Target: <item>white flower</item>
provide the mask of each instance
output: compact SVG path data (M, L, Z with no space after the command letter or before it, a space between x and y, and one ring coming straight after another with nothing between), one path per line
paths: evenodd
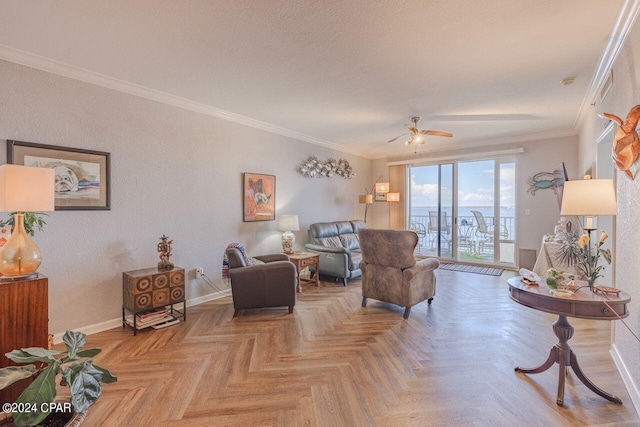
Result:
M600 239L600 243L602 243L608 238L608 234L604 231L602 231Z

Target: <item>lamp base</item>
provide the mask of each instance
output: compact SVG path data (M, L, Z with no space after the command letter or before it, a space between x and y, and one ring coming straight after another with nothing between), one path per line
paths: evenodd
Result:
M0 273L2 278L17 279L23 279L37 274L36 272L42 261L42 256L38 247L25 231L24 224L24 214L17 212L14 216L14 229L12 235L0 250Z
M293 245L295 241L295 237L293 233L289 231L283 233L282 238L282 244L283 252L287 254L292 254L294 253L293 249Z
M24 280L29 280L38 278L39 275L36 271L35 273L31 273L22 275L0 276L0 282L8 282Z

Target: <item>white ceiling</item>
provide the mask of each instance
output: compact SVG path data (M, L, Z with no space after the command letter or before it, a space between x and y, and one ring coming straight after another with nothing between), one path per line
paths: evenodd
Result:
M591 103L599 65L627 0L199 0L56 0L0 0L0 57L182 106L373 158L413 153L401 140L387 145L386 141L406 131L403 125L414 115L422 116L421 127L454 133L454 138L431 137L423 149L438 150L571 134L575 134L582 112ZM573 85L563 86L559 81L569 76L577 76Z

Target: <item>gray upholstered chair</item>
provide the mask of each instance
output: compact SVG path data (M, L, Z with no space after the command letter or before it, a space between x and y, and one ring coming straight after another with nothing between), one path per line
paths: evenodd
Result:
M291 314L295 305L297 280L296 267L285 254L276 254L254 257L264 264L247 265L241 252L235 248L228 248L226 252L229 263L229 271L234 309L234 317L238 316L241 309L288 306Z
M387 230L363 229L359 231L360 244L363 258L360 264L360 268L362 272L362 293L363 297L362 306L366 307L368 298L371 298L405 307L404 318L409 318L411 307L425 300L430 304L435 295L436 285L436 278L434 272L439 266L439 261L434 258L427 258L417 261L414 257L414 250L418 242L418 237L415 232L406 230Z

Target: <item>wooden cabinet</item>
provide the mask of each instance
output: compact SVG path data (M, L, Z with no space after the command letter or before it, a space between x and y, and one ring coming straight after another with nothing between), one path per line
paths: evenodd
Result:
M0 282L0 367L5 367L13 364L4 354L15 349L30 347L39 347L48 348L48 280L43 274L34 279ZM0 399L2 403L14 401L28 384L27 380L22 380L5 389L0 391Z
M178 267L168 270L161 270L156 267L145 269L123 272L123 327L127 325L126 320L126 311L130 312L133 318L134 336L138 330L136 318L138 314L162 307L170 307L171 314L177 313L186 321L185 276L185 270ZM182 311L175 310L173 304L182 303Z

